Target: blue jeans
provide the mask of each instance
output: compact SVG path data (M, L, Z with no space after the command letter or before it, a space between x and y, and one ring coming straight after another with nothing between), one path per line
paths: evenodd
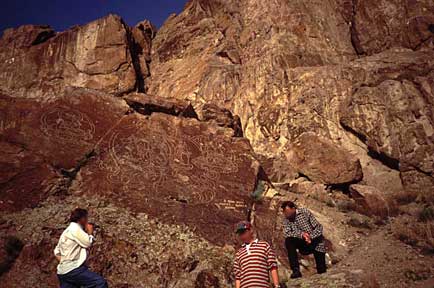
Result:
M91 271L84 265L71 271L66 274L61 275L57 275L60 282L60 287L63 288L108 288L108 285L105 279L101 276Z

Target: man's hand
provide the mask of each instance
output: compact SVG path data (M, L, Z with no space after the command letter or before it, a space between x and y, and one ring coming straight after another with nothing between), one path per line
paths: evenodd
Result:
M302 232L302 237L306 242L307 244L311 244L312 240L311 242L311 238L310 235L306 232Z
M55 255L55 256L59 263L60 261L61 263L61 256L59 255Z
M94 228L93 224L87 223L85 227L86 234L87 233L90 235L92 235L94 230Z

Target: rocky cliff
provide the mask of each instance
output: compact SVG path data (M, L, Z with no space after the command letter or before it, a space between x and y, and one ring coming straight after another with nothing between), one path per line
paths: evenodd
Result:
M159 30L145 20L130 28L119 16L112 15L59 33L46 26L28 25L5 31L0 41L0 248L0 281L7 287L56 287L55 264L51 251L65 225L66 215L74 206L87 206L98 225L98 242L91 252L91 264L96 271L105 275L113 287L228 287L232 286L231 261L237 243L232 230L236 221L248 219L254 223L259 236L270 241L278 252L282 279L287 280L287 262L283 248L279 204L283 199L292 199L311 209L324 226L329 249L331 275L288 284L318 287L387 287L425 285L433 275L431 259L417 260L418 251L432 253L434 222L434 4L431 0L411 1L382 0L378 1L335 0L323 1L190 0L180 15L171 15ZM368 271L378 252L369 243L379 239L393 247L394 266L386 261L376 271ZM366 259L354 267L350 259L365 249L370 251ZM307 275L313 270L311 260L307 258L302 262ZM412 254L389 234L417 249Z

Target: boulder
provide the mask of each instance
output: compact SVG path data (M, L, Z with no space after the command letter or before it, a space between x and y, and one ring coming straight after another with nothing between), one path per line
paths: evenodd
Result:
M325 184L342 184L356 182L362 180L363 174L359 159L343 149L337 146L329 140L318 136L312 133L303 133L288 149L287 154L288 162L292 164L299 172L315 182Z
M40 201L53 194L65 192L69 182L80 168L90 157L95 146L100 139L129 109L125 102L103 93L91 90L75 88L67 90L62 96L51 102L40 103L32 99L19 99L0 94L0 193L1 197L0 207L7 211L13 211L35 207Z
M75 86L95 89L116 94L122 94L135 89L136 83L136 75L133 58L130 48L132 42L129 30L119 16L109 15L82 26L78 26L57 34L45 26L25 26L15 29L6 31L0 41L0 76L1 88L9 94L18 97L35 98L43 101L60 96L67 86Z
M350 186L350 192L352 197L355 201L356 205L356 211L362 214L369 216L377 216L383 219L387 218L394 215L396 213L395 206L392 200L390 199L381 192L374 187L364 185L354 184Z

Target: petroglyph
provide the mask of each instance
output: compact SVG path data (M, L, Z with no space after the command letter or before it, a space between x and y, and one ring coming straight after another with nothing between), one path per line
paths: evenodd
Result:
M16 121L11 120L6 117L6 113L0 111L0 133L3 132L8 129L14 129L16 126Z
M57 107L57 108L50 110L42 115L40 119L40 129L45 135L57 141L72 141L74 142L79 141L88 142L93 139L95 131L95 125L88 116L79 111L66 107Z
M221 137L212 134L191 136L183 133L182 127L175 126L170 122L163 122L163 126L155 125L150 121L146 120L121 124L107 139L107 158L103 161L99 161L98 167L105 172L106 181L119 188L124 195L133 190L139 192L146 198L153 198L160 199L166 195L168 199L180 199L192 204L209 204L215 202L217 195L227 193L234 188L242 191L244 186L241 179L230 175L238 173L241 168L239 164L245 161L233 148L230 141L225 140Z

